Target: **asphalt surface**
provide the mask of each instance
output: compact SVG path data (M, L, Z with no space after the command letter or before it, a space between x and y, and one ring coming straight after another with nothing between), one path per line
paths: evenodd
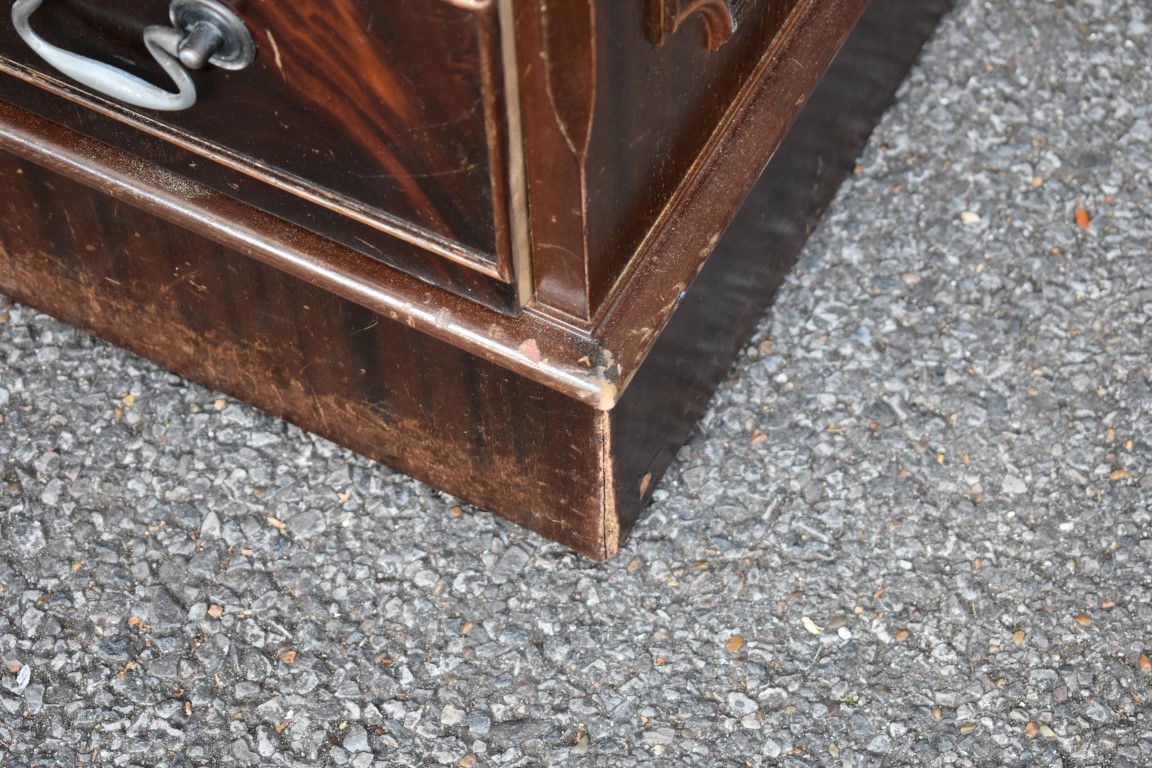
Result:
M1152 14L1143 0L964 2L946 19L690 443L683 450L631 540L616 559L599 565L379 466L18 305L0 309L0 761L5 766L779 765L790 766L1147 766L1152 764L1152 435L1152 220Z

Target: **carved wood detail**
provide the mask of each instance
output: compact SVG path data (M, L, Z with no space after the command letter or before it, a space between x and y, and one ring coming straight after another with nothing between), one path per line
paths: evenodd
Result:
M706 45L711 50L717 50L730 39L739 21L740 11L746 0L649 0L649 18L648 29L650 41L657 45L661 45L683 24L691 17L698 15L703 24Z

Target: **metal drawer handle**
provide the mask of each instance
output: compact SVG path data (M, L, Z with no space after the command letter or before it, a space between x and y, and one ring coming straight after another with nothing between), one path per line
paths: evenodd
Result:
M60 72L96 91L134 106L165 111L178 111L193 107L197 97L195 86L184 67L199 69L207 62L222 68L235 70L247 67L255 57L255 45L244 24L231 10L214 0L172 0L169 11L173 27L148 26L142 37L149 52L177 86L178 92L172 93L114 66L67 51L48 43L31 29L29 18L40 6L43 0L16 0L12 7L12 20L18 34L43 60Z

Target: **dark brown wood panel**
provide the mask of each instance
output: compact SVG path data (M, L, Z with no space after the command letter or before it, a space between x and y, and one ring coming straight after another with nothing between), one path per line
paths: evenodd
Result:
M610 352L588 337L527 311L514 316L495 312L471 300L423 282L404 271L399 271L248 205L51 122L7 105L0 104L0 148L68 177L179 227L202 233L246 258L254 259L498 365L542 383L602 411L615 402L619 372Z
M508 225L507 137L498 11L493 7L462 8L444 0L327 0L323 3L282 2L278 0L234 0L230 3L247 23L259 51L253 66L231 73L210 67L195 74L200 102L183 113L159 113L95 101L129 123L211 153L227 164L282 188L306 193L310 203L272 200L256 192L247 200L308 225L325 216L309 214L318 200L338 212L379 225L387 231L400 229L465 263L472 261L507 280L512 277ZM47 0L33 16L33 27L53 44L111 63L161 85L166 80L141 43L144 26L168 23L166 0ZM4 58L66 84L68 80L39 60L5 23L0 25L0 51ZM231 174L201 161L180 171L235 195ZM80 128L67 109L42 107L40 113ZM109 141L110 129L95 135ZM374 244L359 246L371 256ZM86 102L81 90L69 94Z
M812 0L752 0L706 4L658 0L574 0L564 3L523 3L517 21L523 45L542 49L541 62L523 70L523 95L536 286L540 302L575 318L591 318L688 175L793 16ZM653 10L667 7L693 8L674 31L661 37L661 45L651 42ZM723 8L735 30L713 50L709 8ZM794 76L810 90L828 59L799 66ZM836 14L855 20L865 0L830 0ZM786 105L780 112L790 116L796 105Z
M596 109L599 120L592 129L587 174L592 181L588 193L589 303L597 308L685 177L705 151L713 135L773 47L792 15L810 4L839 5L837 15L855 20L867 0L748 0L731 37L716 50L709 49L706 19L701 13L690 17L660 46L644 45L645 4L600 0L596 8L601 20L597 42L601 52L598 68L602 86L598 91ZM793 76L811 90L828 62L813 58L797 66ZM780 104L781 113L793 114L796 104ZM836 41L830 41L829 59Z
M606 413L347 300L39 166L0 151L0 291L158 362L209 387L217 388L484 507L594 557L604 557L616 550L615 519L604 515Z
M68 99L56 98L31 82L0 74L0 101L46 118L59 126L70 126L84 135L100 139L91 149L94 159L104 159L110 147L130 153L141 168L151 168L160 176L201 181L207 186L237 200L241 200L345 246L375 261L397 268L434 286L442 287L479 304L512 315L516 314L521 306L515 285L495 275L438 255L407 239L389 234L325 207L307 204L295 195L223 165L207 162L196 152ZM203 171L193 178L190 173Z
M745 92L747 103L726 115L723 136L649 236L651 250L617 293L593 333L566 326L533 309L511 318L441 291L212 190L20 110L0 106L0 291L408 472L597 558L613 554L727 368L947 0L873 0L860 23L833 2L825 4L780 48L780 60ZM827 62L850 29L853 35L817 89L789 77L788 61ZM556 114L573 145L591 116L576 101ZM558 39L547 44L558 62L580 62L579 47ZM585 95L580 81L552 88L569 99ZM753 185L757 169L771 155L767 172ZM748 188L754 191L732 219ZM673 39L693 28L681 23Z

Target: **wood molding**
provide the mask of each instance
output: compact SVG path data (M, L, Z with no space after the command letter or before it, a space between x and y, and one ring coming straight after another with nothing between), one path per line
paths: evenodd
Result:
M649 0L649 16L648 31L651 42L660 46L688 19L693 16L699 16L703 24L706 44L709 50L716 50L729 40L736 28L739 18L739 11L747 0Z
M832 0L798 3L773 53L760 60L702 157L679 188L602 319L589 331L568 327L530 307L516 317L501 314L165 168L40 116L0 101L0 291L410 474L595 558L609 557L643 511L652 491L755 326L780 281L948 0ZM562 114L568 137L551 130L568 167L589 112L575 108ZM747 33L711 60L718 61L756 41ZM544 83L533 83L539 105L549 104ZM679 60L683 46L663 52ZM540 120L556 123L549 108Z
M45 66L9 26L0 30L0 100L68 126L336 240L371 258L414 273L511 315L520 311L528 295L529 274L517 274L513 251L507 152L514 146L507 134L507 78L502 30L513 22L492 0L441 0L391 3L387 23L373 24L370 5L362 0L330 0L314 8L303 3L233 3L255 38L259 52L255 64L242 72L207 71L197 74L200 97L196 110L163 114L133 109L79 86ZM59 46L83 51L85 35L101 29L101 45L108 44L107 60L139 65L139 30L140 3L129 0L106 0L100 3L64 2L45 4ZM456 62L451 66L428 66L421 55L435 62ZM311 14L323 14L324 24L310 24Z

